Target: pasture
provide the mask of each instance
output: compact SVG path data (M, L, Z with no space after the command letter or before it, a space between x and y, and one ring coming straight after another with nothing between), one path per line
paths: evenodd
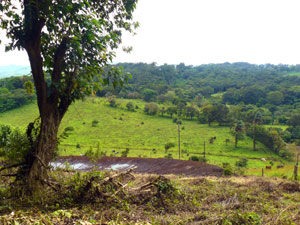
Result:
M59 148L59 155L84 155L88 151L97 151L108 156L115 156L114 152L118 152L117 156L121 156L122 152L128 149L128 157L143 157L162 158L167 156L178 159L178 133L177 124L173 123L173 119L168 117L146 115L143 111L144 103L140 100L132 100L118 99L119 105L117 108L110 107L106 99L91 97L71 105L60 127L60 135L65 129L73 131L68 131L68 138L62 139ZM214 124L210 127L206 124L200 124L195 121L184 120L180 130L181 136L181 159L188 160L192 155L203 156L205 141L205 149L207 162L216 165L221 166L225 162L229 163L234 166L235 162L243 158L248 158L248 172L251 174L259 174L259 171L271 162L275 165L287 163L266 148L263 144L258 143L258 150L252 151L252 140L248 137L238 143L238 148L234 148L234 137L231 135L228 127L220 127ZM34 103L15 110L0 114L0 122L18 127L26 128L26 125L37 117L38 113L37 107ZM126 104L130 101L139 107L135 112L131 112L126 109ZM164 146L168 143L174 143L175 147L171 148L166 152ZM216 137L211 144L209 140L211 137ZM267 161L260 161L264 157Z

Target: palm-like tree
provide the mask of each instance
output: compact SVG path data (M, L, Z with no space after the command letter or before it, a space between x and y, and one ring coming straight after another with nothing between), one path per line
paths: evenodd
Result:
M263 117L261 112L259 111L258 110L255 114L253 121L254 128L253 139L253 150L256 150L256 130L257 124L262 124L263 120Z

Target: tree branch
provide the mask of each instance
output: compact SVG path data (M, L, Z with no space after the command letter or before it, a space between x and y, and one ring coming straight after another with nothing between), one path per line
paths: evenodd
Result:
M2 177L15 177L19 175L17 174L2 174L4 175L0 175Z
M47 87L44 76L43 67L43 60L41 54L41 46L40 48L41 40L41 34L42 30L46 23L46 19L41 17L40 18L40 13L38 7L38 3L36 0L30 1L32 0L24 0L24 12L25 16L24 21L25 22L24 47L26 50L29 57L32 73L36 89L38 101L39 110L43 112L43 104L47 98Z
M54 66L52 76L52 81L55 82L59 82L60 78L61 78L62 68L62 64L64 60L65 55L67 50L67 45L69 41L68 37L64 36L62 40L58 47L57 47L54 58Z
M63 94L62 96L61 94L61 101L59 107L59 111L62 117L67 110L69 106L72 102L72 100L70 97L70 95L74 87L74 84L75 78L78 72L79 68L80 67L76 66L73 71L74 72L68 73L67 77L67 81L66 88Z
M47 169L48 168L44 162L42 161L38 155L35 155L35 159L36 157L41 164L43 166Z
M23 163L20 163L16 164L10 165L0 168L0 172L1 171L8 169L19 167L25 164Z

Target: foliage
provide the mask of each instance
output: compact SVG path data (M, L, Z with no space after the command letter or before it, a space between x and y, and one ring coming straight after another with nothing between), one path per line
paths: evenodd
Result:
M235 137L235 148L237 148L237 145L239 140L243 140L244 138L244 133L245 129L243 121L237 121L235 125L231 130L231 134ZM226 145L228 141L226 139Z
M54 154L57 143L57 135L60 123L69 107L75 100L82 99L88 95L95 95L102 85L113 84L114 86L121 85L128 80L128 75L122 75L121 68L110 65L115 54L113 50L121 44L122 31L132 32L139 25L132 22L132 13L136 6L136 0L104 1L80 1L66 0L62 2L49 0L45 1L31 0L29 1L0 1L0 28L5 30L9 41L6 47L6 51L21 49L26 51L29 59L36 92L40 118L40 127L36 142L30 144L32 145L26 155L23 168L19 170L19 176L23 177L29 192L36 191L43 181L47 173L46 169Z
M109 106L113 107L117 107L118 105L117 101L115 96L108 96L107 99L109 103Z
M233 170L232 166L228 163L223 163L223 173L225 176L229 176L233 175Z
M202 108L202 112L203 114L206 118L209 125L213 122L217 122L220 124L218 125L229 122L229 110L227 106L221 104L217 104L215 105L208 105Z
M149 103L145 104L144 111L145 112L150 115L154 115L158 113L159 111L159 106L156 104L152 102L153 103Z
M135 107L133 103L132 102L128 102L126 105L127 109L130 111L134 112L135 111Z
M244 158L241 159L235 163L235 166L241 168L247 167L248 163L248 159Z
M67 127L63 130L66 132L74 131L75 130L74 127Z
M283 148L284 144L283 140L282 139L279 135L277 131L275 130L267 131L264 127L260 126L257 126L256 129L255 136L258 141L262 143L272 151L277 154L278 154L281 149ZM254 133L254 127L252 126L247 129L246 134L251 137L253 137Z
M129 153L130 149L128 148L125 149L125 150L121 152L121 157L127 157Z
M7 163L15 164L22 163L24 162L24 158L27 152L30 147L30 143L25 132L17 128L13 128L9 126L0 124L0 138L1 142L0 149L0 156L2 156L6 161L7 159Z
M290 119L288 123L290 123L288 124L294 127L294 128L298 126L300 126L300 114L296 114L294 115L290 118Z
M97 120L93 120L92 123L92 127L96 127L98 125L99 121Z
M169 154L165 155L165 158L168 159L173 159L173 155L171 153L167 153Z
M235 214L229 215L223 222L222 220L222 224L227 225L237 225L241 224L250 225L260 225L261 223L261 217L257 214L254 212L244 212L242 213L238 211L239 212L233 213Z
M168 144L167 142L164 146L166 154L167 153L169 149L175 147L175 144L170 142Z
M192 156L188 159L192 161L203 162L207 162L207 160L203 157L201 157L193 155L194 156Z

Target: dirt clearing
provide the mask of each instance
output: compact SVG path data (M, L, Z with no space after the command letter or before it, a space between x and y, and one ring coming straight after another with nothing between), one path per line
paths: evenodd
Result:
M132 168L137 167L134 171L135 173L148 174L156 174L161 175L172 174L190 176L222 176L223 172L223 169L219 167L200 162L181 160L158 158L141 158L119 157L104 157L94 162L90 160L87 156L65 156L63 157L59 157L53 162L50 164L54 167L69 167L75 170L82 171L89 171L95 168L98 170L106 170L125 171Z

